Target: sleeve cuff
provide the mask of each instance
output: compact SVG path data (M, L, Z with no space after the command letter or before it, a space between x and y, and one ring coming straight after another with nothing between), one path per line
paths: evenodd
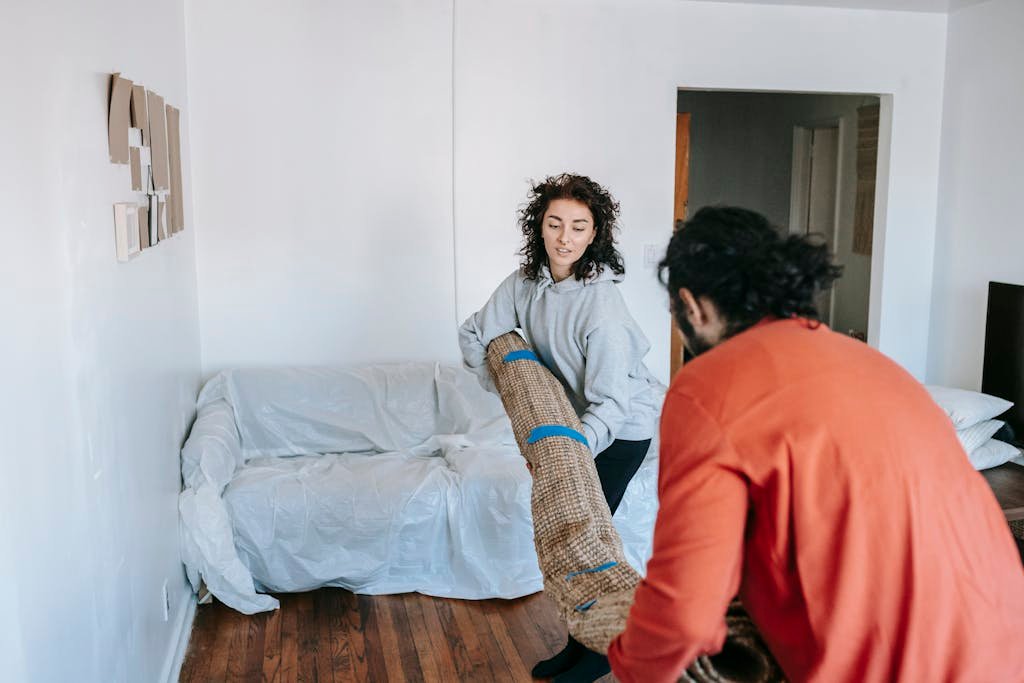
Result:
M583 429L583 433L587 440L588 444L593 456L596 457L598 454L597 448L599 440L596 432L590 425L585 422L582 423Z

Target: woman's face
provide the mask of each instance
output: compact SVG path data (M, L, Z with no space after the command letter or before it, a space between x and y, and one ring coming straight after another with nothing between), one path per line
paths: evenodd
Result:
M596 234L593 216L586 204L572 199L555 199L550 202L543 218L541 230L552 278L556 281L560 281L570 276L572 266L581 258L590 244L594 241Z

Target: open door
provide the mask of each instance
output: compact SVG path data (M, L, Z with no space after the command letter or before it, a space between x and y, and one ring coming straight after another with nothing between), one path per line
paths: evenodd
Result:
M690 113L679 113L677 115L676 130L675 169L674 211L673 231L678 230L687 217L688 198L690 123ZM671 344L670 379L674 377L683 363L685 350L680 333L673 317L670 322L671 328Z

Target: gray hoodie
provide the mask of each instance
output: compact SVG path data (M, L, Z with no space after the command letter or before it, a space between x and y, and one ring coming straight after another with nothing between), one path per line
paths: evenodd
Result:
M485 387L494 390L486 364L486 348L493 339L519 328L542 362L566 388L568 396L583 424L584 434L593 453L598 455L616 439L643 440L654 436L659 408L657 382L642 361L651 345L629 313L616 284L625 278L606 267L600 275L586 282L571 276L557 283L553 281L547 266L543 266L537 280L527 280L522 270L511 273L499 286L482 309L468 318L459 330L459 341L466 367L478 375Z

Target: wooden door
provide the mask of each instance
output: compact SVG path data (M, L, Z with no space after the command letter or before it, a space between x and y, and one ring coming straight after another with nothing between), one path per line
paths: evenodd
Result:
M690 129L690 113L678 113L676 124L675 175L674 210L673 231L678 229L687 218L688 196ZM673 318L670 322L671 328L671 344L670 379L674 377L683 363L684 349L681 336Z

